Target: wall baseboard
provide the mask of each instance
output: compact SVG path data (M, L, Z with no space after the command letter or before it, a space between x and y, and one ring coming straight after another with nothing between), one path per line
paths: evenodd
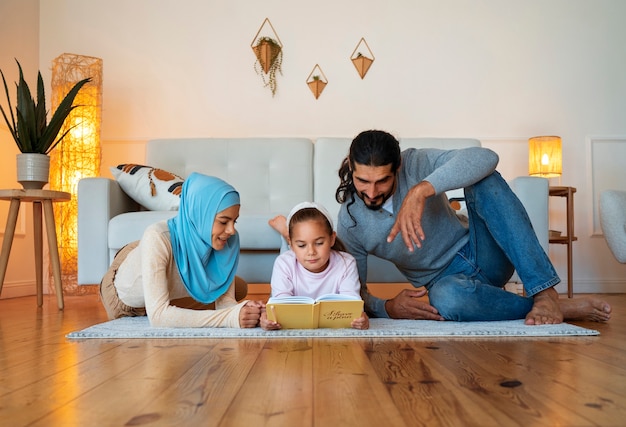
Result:
M10 283L4 283L2 289L2 293L0 299L16 298L19 297L36 295L36 284L33 282L14 282ZM47 293L45 285L44 287L44 294Z
M578 293L626 293L626 279L590 279L588 280L574 280L573 289L575 294Z

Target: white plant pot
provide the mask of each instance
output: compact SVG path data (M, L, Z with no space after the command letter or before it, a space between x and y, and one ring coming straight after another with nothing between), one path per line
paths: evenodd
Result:
M24 189L42 189L48 182L49 178L50 158L48 155L36 153L23 153L17 155L17 181L22 185Z

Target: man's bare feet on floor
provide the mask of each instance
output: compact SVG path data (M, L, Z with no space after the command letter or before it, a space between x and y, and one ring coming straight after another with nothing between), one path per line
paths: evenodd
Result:
M525 324L530 325L557 324L563 322L563 315L559 305L558 294L554 288L550 288L540 292L533 297L534 301L532 309L527 315L525 320Z
M559 299L558 294L554 288L550 288L539 293L534 296L534 304L531 310L526 317L525 323L529 325L555 324L560 323L564 320L588 320L593 321L604 322L609 321L612 309L610 305L605 301L596 297L569 298Z
M564 298L558 301L565 320L587 320L601 322L605 322L610 319L612 308L607 302L597 297L589 296L590 297L572 298Z

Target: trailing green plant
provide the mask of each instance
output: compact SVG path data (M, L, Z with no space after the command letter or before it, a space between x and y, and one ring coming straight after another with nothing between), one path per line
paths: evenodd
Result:
M282 46L277 41L270 37L264 36L259 38L253 48L255 52L257 59L254 65L255 72L261 76L265 87L269 87L274 97L277 89L277 72L282 75L282 67L283 55ZM261 47L264 45L270 49L269 62L265 63L266 58L261 55Z
M71 129L67 129L62 135L58 135L68 114L79 105L73 105L74 99L83 85L90 81L90 78L84 79L75 84L61 102L48 123L45 98L45 91L42 76L38 71L37 86L37 96L34 100L28 85L24 79L21 64L16 60L19 70L19 80L16 84L17 104L14 112L10 97L9 90L3 73L0 69L8 104L7 112L0 104L0 110L9 129L21 153L30 153L49 154Z

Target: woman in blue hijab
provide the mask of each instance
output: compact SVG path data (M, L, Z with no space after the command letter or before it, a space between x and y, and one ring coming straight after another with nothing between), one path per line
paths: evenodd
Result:
M239 193L229 184L218 178L193 172L183 184L178 214L172 219L148 226L141 240L128 245L119 252L102 282L101 289L102 300L110 318L147 314L152 326L164 327L257 327L263 303L259 301L242 301L238 303L235 297L235 283L246 283L235 279L239 255L239 237L234 225L239 215L240 204ZM172 301L188 297L201 304L214 304L214 309L197 310Z

